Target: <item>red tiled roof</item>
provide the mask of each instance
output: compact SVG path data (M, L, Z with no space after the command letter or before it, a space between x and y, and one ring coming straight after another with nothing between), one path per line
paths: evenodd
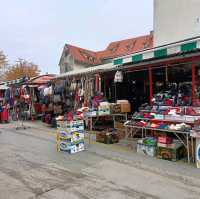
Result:
M67 44L66 46L70 53L74 58L76 61L87 64L96 65L101 64L103 59L112 59L118 57L127 55L132 54L145 49L152 48L153 46L153 35L149 35L143 36L125 40L113 42L109 44L107 48L105 50L97 52L92 51L81 48Z
M101 64L101 60L98 58L97 53L92 51L81 48L67 44L66 46L70 53L75 59L75 60L80 62L83 63L87 64L96 65Z
M113 42L109 44L105 51L103 51L99 52L99 55L100 59L113 58L114 58L127 55L130 54L132 54L145 49L152 48L153 46L153 37L150 35L146 35L148 36L143 36L135 38L119 41Z

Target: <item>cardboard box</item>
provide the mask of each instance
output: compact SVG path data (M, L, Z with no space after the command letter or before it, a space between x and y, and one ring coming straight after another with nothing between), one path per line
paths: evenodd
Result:
M121 113L127 113L131 112L131 107L130 103L126 104L123 104L122 102L121 107Z
M111 104L111 107L110 105L111 112L112 114L121 113L121 105L119 104Z
M131 112L131 107L130 103L126 100L117 100L117 104L120 104L121 108L121 113L126 113Z
M150 156L153 157L156 155L156 146L145 145L141 143L137 143L137 153Z

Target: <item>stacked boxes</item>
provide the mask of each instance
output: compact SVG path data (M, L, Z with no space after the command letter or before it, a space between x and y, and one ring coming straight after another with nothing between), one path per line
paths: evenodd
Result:
M82 120L77 120L75 121L65 122L61 125L59 125L57 135L57 147L58 151L63 151L73 154L84 150L84 133L85 135L84 126L84 121Z

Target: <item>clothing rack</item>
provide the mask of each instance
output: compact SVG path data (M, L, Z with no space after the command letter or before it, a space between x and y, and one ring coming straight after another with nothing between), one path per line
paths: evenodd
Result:
M25 103L24 102L20 102L20 105L14 109L14 111L16 115L16 119L17 123L16 130L22 129L24 130L31 127L28 126L26 126L25 127L24 122L27 118L26 119L26 114L27 114L24 107ZM30 110L30 105L29 107L29 112Z

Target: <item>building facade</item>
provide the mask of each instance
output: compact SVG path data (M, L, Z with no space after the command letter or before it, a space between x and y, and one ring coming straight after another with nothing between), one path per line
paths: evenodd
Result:
M153 47L153 36L152 32L148 35L133 38L120 41L112 42L108 45L106 49L101 51L97 51L97 52L85 49L75 46L67 44L64 47L60 60L59 65L61 74L64 73L71 71L94 66L104 64L110 63L114 60L112 59L114 58L127 55Z
M200 0L154 0L154 47L163 45L179 41L198 36L200 35Z

